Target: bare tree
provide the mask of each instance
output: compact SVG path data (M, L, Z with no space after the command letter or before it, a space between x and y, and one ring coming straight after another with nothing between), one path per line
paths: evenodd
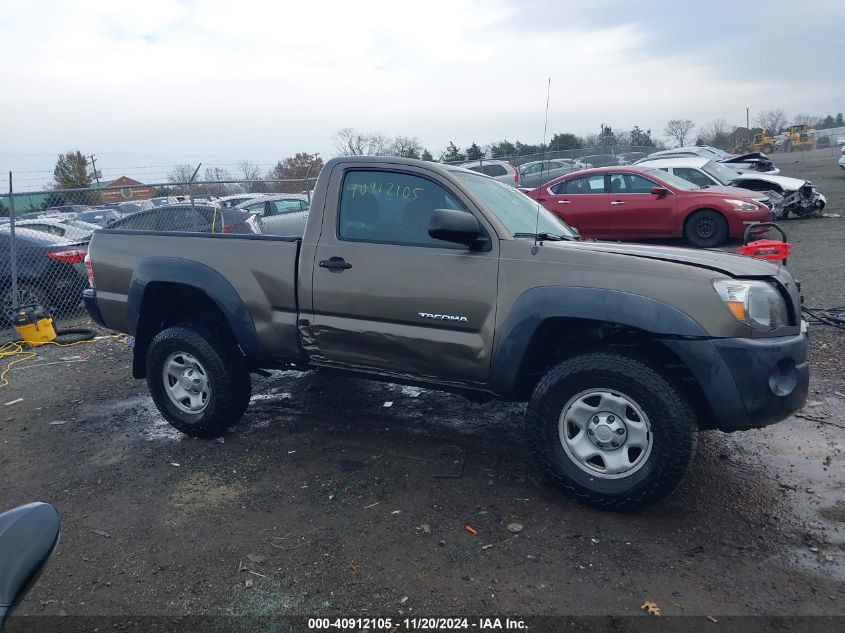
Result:
M258 164L246 160L236 162L236 166L239 176L246 180L259 180L262 176L262 171Z
M754 121L757 126L765 130L770 134L778 134L784 126L786 121L786 115L782 108L763 110L755 117Z
M385 155L389 153L392 145L392 140L380 133L364 133L360 132L354 128L349 127L339 130L333 137L333 143L335 148L341 156L368 155Z
M701 128L701 133L704 138L709 140L715 137L726 136L729 132L728 128L729 126L726 120L722 118L710 121L710 122Z
M664 131L666 135L678 143L679 146L684 146L687 138L691 133L694 127L693 121L689 120L685 120L675 119L668 122Z
M797 114L794 118L796 124L806 124L808 128L815 128L819 121L819 117L813 115L803 114Z
M333 136L333 145L340 155L346 156L365 155L368 144L368 135L357 131L355 128L348 127L340 130Z
M419 159L423 150L420 140L416 137L397 135L393 140L390 147L389 153L393 155L409 158Z
M168 181L174 184L186 184L190 181L195 169L196 168L188 164L175 165L167 175Z
M367 154L377 156L385 155L389 153L388 149L391 143L387 137L380 133L376 133L368 135Z

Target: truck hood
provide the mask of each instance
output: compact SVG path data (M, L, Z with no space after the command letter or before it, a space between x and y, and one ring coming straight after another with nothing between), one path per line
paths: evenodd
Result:
M656 245L593 241L573 242L544 242L544 246L570 248L577 248L625 256L657 260L707 269L733 277L777 277L781 265L763 260L717 250L697 249Z

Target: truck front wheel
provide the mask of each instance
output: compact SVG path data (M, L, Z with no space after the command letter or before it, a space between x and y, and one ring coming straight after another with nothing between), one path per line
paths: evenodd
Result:
M695 453L697 429L694 413L682 393L657 370L641 359L615 352L595 352L575 356L552 368L535 388L527 410L528 441L541 469L558 488L587 504L607 509L632 510L651 504L671 493L684 477Z
M220 435L231 425L238 421L247 407L251 393L250 377L244 362L230 338L215 332L178 326L165 329L154 338L147 351L146 367L148 387L158 409L173 427L186 434L199 437L212 437Z

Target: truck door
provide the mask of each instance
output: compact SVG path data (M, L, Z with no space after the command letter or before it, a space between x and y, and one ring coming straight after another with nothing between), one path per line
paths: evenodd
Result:
M316 246L312 277L313 322L311 332L317 351L310 352L314 362L410 377L431 377L443 382L484 383L488 375L493 340L498 272L498 240L491 238L488 250L470 251L464 246L433 239L428 234L428 221L434 209L449 208L472 212L468 198L439 176L419 167L381 168L337 169L332 173L327 195L321 235ZM486 231L494 238L495 234L480 213L474 213Z
M609 173L610 185L610 214L608 236L624 239L671 237L677 233L676 208L676 196L670 192L659 195L651 193L651 189L664 186L641 175L629 173Z

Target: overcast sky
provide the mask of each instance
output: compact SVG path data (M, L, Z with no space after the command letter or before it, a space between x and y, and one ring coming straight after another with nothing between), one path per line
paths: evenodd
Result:
M186 162L227 165L244 158L266 165L302 150L333 156L332 134L348 125L364 131L417 136L437 157L451 140L461 147L504 139L537 142L542 140L547 78L551 78L549 132L595 133L603 122L616 129L649 128L661 135L667 119L690 118L700 125L716 117L744 125L745 111L783 106L788 115L845 111L845 82L843 78L845 3L838 0L744 2L631 0L626 2L543 0L302 1L204 0L0 0L0 78L0 170L20 172L18 189L32 188L50 180L50 171L58 153L74 149L96 154L106 177L126 173L148 182L162 177L169 165Z

